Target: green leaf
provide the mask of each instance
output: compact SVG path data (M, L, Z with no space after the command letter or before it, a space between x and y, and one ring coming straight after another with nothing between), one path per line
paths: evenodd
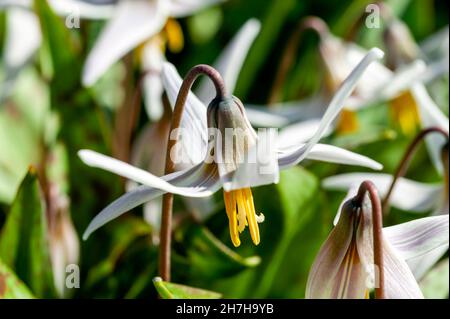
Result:
M44 63L48 64L49 72L48 76L53 77L53 89L61 94L66 93L79 83L80 75L80 66L77 60L77 53L79 50L69 29L64 23L64 21L53 12L46 0L34 0L34 8L39 18L43 39L43 43L41 55Z
M0 202L10 204L14 198L19 185L27 171L29 165L35 165L40 161L43 137L50 125L48 120L49 112L49 92L44 82L33 68L27 68L22 71L16 81L12 95L5 103L0 105L0 149L5 151L0 152Z
M282 28L287 16L291 13L295 6L297 1L291 0L285 0L281 1L277 0L273 0L267 7L265 15L262 21L262 29L253 46L249 53L249 55L244 64L239 77L236 89L236 96L242 97L247 95L250 88L254 83L259 71L263 66L273 47Z
M259 256L243 257L238 254L223 243L217 238L207 229L203 227L197 227L193 230L191 247L188 252L188 256L192 278L199 277L204 280L210 278L219 278L234 275L243 270L256 267L260 264L261 260Z
M90 287L109 276L113 273L120 258L133 242L135 242L138 238L151 235L151 227L140 218L131 216L122 219L121 223L116 223L111 233L112 234L111 245L112 248L108 256L98 264L93 266L90 270L85 284L87 288Z
M178 284L163 281L159 276L153 279L154 285L160 296L164 299L218 299L223 296L219 293L210 291Z
M300 250L297 246L296 237L303 232L311 230L314 225L322 227L327 224L322 222L320 215L317 214L319 193L319 180L312 174L301 167L294 167L288 170L282 171L280 175L280 182L276 185L255 190L256 207L265 207L266 220L261 226L261 245L256 248L262 258L262 265L254 275L254 279L247 289L246 295L251 294L251 296L264 298L272 295L274 286L279 281L278 277L287 278L303 266L298 263L294 269L290 263L287 268L284 262L287 258L296 256L300 258L300 263L310 263L310 258L302 258L311 254L315 254L317 247L311 244L306 246L306 251ZM295 286L295 282L291 282L288 287ZM271 198L269 206L266 198Z
M432 269L428 273L420 282L420 287L425 297L425 298L440 299L447 299L449 295L449 259L447 258L440 262Z
M55 296L52 269L50 259L49 246L47 240L47 222L45 208L36 173L32 167L25 177L20 186L7 218L6 222L0 234L0 256L5 264L13 270L17 275L33 292L38 297L51 297Z
M30 299L34 298L30 291L4 263L0 259L0 299Z

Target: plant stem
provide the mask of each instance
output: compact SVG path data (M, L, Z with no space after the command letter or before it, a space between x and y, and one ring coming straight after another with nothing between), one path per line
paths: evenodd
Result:
M196 79L201 75L206 75L213 81L216 91L216 98L223 98L227 95L224 82L218 71L207 65L197 65L190 70L184 79L178 94L172 117L170 132L179 128L183 115L186 101L191 88ZM173 194L168 193L163 196L161 228L160 235L160 246L159 267L160 277L166 281L170 281L170 269L171 265L170 261L171 251L172 214L173 208ZM178 142L179 134L174 138L170 138L170 133L166 153L166 159L165 174L169 174L175 172L175 165L173 160L170 156L170 149Z
M282 55L281 61L279 65L273 86L268 101L269 105L273 105L275 103L280 101L281 95L281 90L286 79L288 73L294 62L295 56L300 44L301 37L305 30L309 29L314 30L322 37L329 32L328 28L324 21L317 17L310 16L301 20L294 32L289 39L286 47Z
M389 203L390 198L397 183L398 179L404 176L417 149L420 143L428 134L433 133L438 133L444 136L448 140L449 137L447 132L438 127L431 127L421 131L414 139L409 146L395 172L394 177L387 193L383 200L383 211L386 216L389 212L390 208Z
M383 216L381 202L378 192L374 184L369 181L364 181L360 186L357 194L354 200L358 207L362 207L366 193L368 193L371 202L372 210L372 218L374 255L374 263L378 268L378 272L375 272L375 281L377 284L375 288L375 299L385 299L384 282L384 267L383 244L382 230L383 224Z

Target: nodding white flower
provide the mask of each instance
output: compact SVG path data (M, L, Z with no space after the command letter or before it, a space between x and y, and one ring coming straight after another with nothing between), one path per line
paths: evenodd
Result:
M427 66L422 60L415 60L410 63L401 67L394 72L390 70L381 63L376 62L371 65L361 79L351 97L346 101L344 109L336 126L331 128L343 132L352 132L358 128L358 123L355 111L372 105L376 102L389 101L393 115L403 132L410 134L416 131L418 124L423 128L437 126L449 133L449 122L443 111L433 101L422 82L430 80L436 76L426 76L431 72L429 68L435 68L433 61ZM267 113L263 107L256 105L249 105L248 110L250 121L260 126L283 126L298 121L296 125L300 129L303 121L307 132L311 124L317 121L320 116L321 109L328 97L365 53L364 49L353 43L347 43L329 33L321 36L320 52L327 71L327 85L318 95L303 101L282 103ZM434 135L426 138L427 148L436 168L442 173L442 165L440 161L440 150L446 142L442 136ZM434 45L427 45L427 51L433 51ZM440 61L436 65L442 64ZM443 37L442 33L439 38Z
M389 203L392 206L408 212L419 212L432 211L433 215L449 214L448 180L448 146L443 152L442 157L447 169L447 175L444 183L434 184L429 184L413 181L402 177L398 179L396 184L390 196ZM378 189L382 197L386 196L389 190L393 180L393 176L388 174L356 173L348 173L325 178L322 183L326 189L342 190L345 191L353 188L366 180L372 181ZM420 280L426 273L448 250L448 245L443 245L439 248L431 251L418 258L411 258L407 260L408 264L412 270L416 279ZM401 241L400 236L397 241Z
M162 115L163 107L161 103L161 97L163 92L159 74L162 64L165 59L164 54L165 45L168 40L168 46L176 50L181 50L183 38L180 26L172 18L186 17L205 8L226 1L224 0L123 0L118 2L113 15L99 36L87 58L83 70L82 81L84 86L91 86L114 64L132 50L140 47L141 68L145 71L152 71L146 77L143 84L145 96L145 102L147 113L151 119L159 119ZM164 35L160 34L164 30Z
M2 84L0 92L0 99L10 94L10 88L14 85L14 80L19 70L25 66L32 58L42 44L42 35L39 20L33 10L33 0L0 0L0 11L6 10L6 27L5 46L3 52L3 58L6 70L6 83ZM77 0L48 0L50 6L60 17L68 17L71 15L76 15L82 19L105 19L111 16L113 11L113 5L109 4L100 5Z
M370 63L384 55L380 49L372 49L360 62L338 91L329 106L316 133L308 142L284 149L277 149L271 132L257 135L249 123L242 103L236 97L225 97L213 100L207 108L192 92L188 95L181 123L179 128L183 134L181 140L170 150L174 163L178 159L177 154L182 154L182 159L189 159L188 163L195 163L191 167L159 178L147 172L112 158L87 150L80 151L79 156L88 165L101 168L137 182L143 185L123 195L97 215L88 227L83 237L86 239L91 233L106 223L135 207L162 195L167 192L188 197L207 197L223 187L226 210L229 219L231 240L236 247L240 245L239 233L248 225L252 239L255 244L260 243L258 223L264 218L256 213L250 188L257 186L278 182L279 170L296 165L306 158L355 165L367 166L379 170L381 165L366 157L332 146L317 143L341 109L343 104ZM169 64L165 64L163 71L163 78L167 94L171 103L175 103L182 81L175 68ZM215 138L210 139L208 127L214 129ZM233 132L232 136L227 134L228 128ZM240 133L234 134L237 128Z
M426 55L418 55L416 59L392 71L381 63L375 63L370 66L367 71L369 75L359 82L354 92L347 102L341 116L341 120L337 123L336 128L339 132L355 132L358 128L358 122L354 111L373 105L374 103L388 101L392 107L392 114L404 133L413 133L419 123L423 126L421 106L412 94L413 84L417 87L441 75L443 70L448 69L448 59L442 58L437 61L430 61ZM294 121L317 119L320 115L323 107L343 80L351 71L356 64L367 51L363 48L354 43L349 43L329 33L323 33L320 37L319 52L325 68L325 79L321 92L303 101L292 101L278 104L269 116L265 116L263 107L259 105L249 105L249 115L251 122L262 126L285 125ZM433 45L429 45L429 51L435 51L435 41ZM439 107L432 112L440 112ZM420 59L426 59L426 63ZM446 68L441 65L447 64Z
M379 269L374 264L374 255L372 207L367 195L361 208L355 209L352 200L344 201L336 225L322 246L311 268L307 282L306 293L306 298L330 298L361 299L368 298L370 289L378 286L376 280ZM448 215L423 218L394 226L382 228L382 253L384 257L384 294L387 299L424 298L413 274L416 266L431 254L444 248L448 248L449 224ZM346 199L356 196L357 188L352 188Z
M131 163L138 167L147 169L151 173L161 177L164 173L164 166L165 152L169 135L172 109L165 107L163 115L157 122L149 124L143 131L136 141L133 147ZM225 48L217 59L214 65L215 69L219 71L223 78L228 91L233 92L242 66L247 56L247 53L259 32L260 28L260 22L255 19L250 19L243 25L239 31ZM196 199L186 198L186 204L198 220L205 220L215 208L210 198L206 198ZM157 198L145 204L144 209L144 217L146 221L150 223L157 234L160 224L162 202L162 198ZM210 94L213 89L212 85L208 80L204 79L196 91L196 95L203 101L211 101L214 96ZM137 183L131 182L127 186L127 190L129 191L136 187ZM162 90L162 84L159 77L151 77L152 80L158 78L158 82ZM152 145L148 145L148 140L152 140ZM151 94L156 97L159 95Z

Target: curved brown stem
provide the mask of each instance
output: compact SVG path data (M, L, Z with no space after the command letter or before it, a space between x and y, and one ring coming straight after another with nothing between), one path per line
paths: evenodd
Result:
M296 53L298 50L300 43L301 37L305 30L311 29L315 31L322 37L328 33L330 33L328 27L324 21L318 17L310 16L301 20L294 32L289 39L286 47L282 55L281 61L278 68L268 101L269 105L280 101L281 91L286 79L288 73L294 62Z
M172 117L170 132L180 127L186 101L191 88L196 79L201 75L206 75L213 81L216 91L216 98L224 98L227 94L224 82L219 72L210 66L206 65L197 65L190 70L184 79L178 94ZM160 277L166 281L170 281L170 267L172 222L173 198L173 194L166 193L163 197L161 226L160 237L160 246L159 267ZM173 173L175 169L175 165L170 156L170 151L177 142L179 136L170 139L170 133L166 153L166 159L165 174Z
M354 201L358 207L362 207L365 196L368 192L372 207L373 231L374 257L374 263L378 268L378 272L374 272L377 277L375 277L375 282L379 284L375 288L375 299L385 299L385 292L384 288L385 284L384 275L383 236L382 232L383 222L383 217L381 201L377 190L374 184L369 181L364 181L359 188L358 193L354 199Z
M448 140L449 137L447 132L438 127L432 127L423 130L416 136L409 146L395 172L394 177L387 193L383 200L383 211L386 216L389 212L390 208L389 205L389 201L398 180L400 178L404 176L417 149L420 143L428 134L433 133L438 133L444 136Z

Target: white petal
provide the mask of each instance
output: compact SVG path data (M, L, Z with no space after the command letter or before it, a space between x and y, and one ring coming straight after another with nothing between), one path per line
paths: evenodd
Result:
M419 279L445 254L448 249L449 243L449 215L437 216L417 219L410 222L390 227L384 228L384 235L399 254L407 262L417 279Z
M381 58L384 53L380 50L376 48L370 50L368 54L363 58L343 83L332 99L323 117L318 130L310 141L304 145L299 147L298 149L290 154L288 160L286 160L283 166L288 165L292 166L301 162L308 154L314 146L320 140L343 107L345 102L352 92L364 72L371 63L376 60ZM279 159L283 162L283 159Z
M417 282L407 264L395 249L391 245L387 238L383 236L384 277L385 298L390 299L422 299L423 296ZM357 236L357 244L359 256L364 264L367 272L372 274L373 277L376 272L379 265L374 264L373 232L372 209L370 203L366 203L363 207L361 221L358 227ZM373 281L374 287L379 284Z
M351 186L347 193L345 197L342 201L338 209L338 211L333 221L333 225L336 226L339 221L341 212L342 212L342 209L347 202L349 200L355 197L357 194L359 190L360 184L355 184Z
M279 168L277 160L277 149L276 140L277 142L276 130L272 129L262 129L258 131L258 136L257 143L248 150L247 157L237 168L231 177L227 175L223 181L223 187L225 191L227 191L276 183L279 181Z
M388 100L397 96L402 92L409 88L422 76L426 69L426 64L420 60L416 60L408 65L400 68L394 74L388 83L386 83L384 87L380 88L379 92L376 92L374 99Z
M8 10L7 19L7 28L6 41L4 51L4 58L5 64L8 68L13 69L19 68L22 66L31 58L41 45L42 38L41 34L39 21L36 15L32 12L26 9L18 8L12 8Z
M123 195L100 212L91 222L83 235L83 239L86 240L90 234L110 221L120 216L130 210L144 203L152 200L164 194L166 191L159 189L143 185ZM198 197L202 197L197 195L203 193L207 193L212 194L220 189L221 185L216 166L207 166L202 164L182 172L178 172L164 176L160 179L165 182L169 182L178 186L171 186L180 189L189 190L187 196Z
M365 156L343 149L332 145L322 144L316 144L314 146L306 157L308 159L328 162L349 165L360 166L370 168L376 170L380 170L384 167L379 163Z
M304 143L313 137L318 128L320 124L320 118L303 121L295 124L290 125L283 129L281 131L279 135L279 148L285 148ZM323 136L327 136L332 133L332 128L330 126Z
M148 73L143 82L143 88L145 103L145 107L149 118L154 121L160 119L163 113L162 97L164 90L161 78L162 65L165 60L159 41L151 41L150 43L146 44L143 50L142 61L144 71Z
M214 68L222 75L228 92L234 92L237 80L243 64L247 56L249 50L260 30L261 26L260 22L255 19L249 19L239 31L221 54L218 59L214 64ZM196 92L200 100L207 104L209 104L215 96L214 84L208 79L204 78Z
M167 13L166 2L163 0L147 1L143 0L124 0L119 3L114 16L102 32L99 37L88 57L83 72L83 84L86 86L92 86L105 71L121 58L140 44L161 30L167 18Z
M358 257L358 254L349 250L354 249L355 243L351 241L354 235L355 214L342 214L342 218L340 218L338 223L322 246L309 272L306 289L306 298L310 299L337 298L364 298L366 289L365 282L365 274ZM349 254L354 256L350 258Z
M170 15L177 18L184 17L191 15L196 12L213 5L226 1L227 0L170 0Z
M204 160L207 151L208 135L206 112L206 106L191 92L190 92L187 99L182 120L180 126L180 133L183 134L181 140L178 145L182 148L181 150L185 164L196 164ZM164 87L172 107L176 106L175 105L179 90L182 84L182 79L173 65L169 63L164 63L163 65L162 78Z
M275 112L270 112L270 110L265 107L262 107L258 105L247 105L247 103L245 107L246 109L246 113L249 120L251 124L257 127L282 127L288 125L290 121L287 117L280 114L276 114Z
M104 209L91 221L83 235L83 240L86 240L93 232L101 227L110 221L118 217L136 207L157 197L162 195L164 192L161 190L153 188L146 186L141 186L123 195L119 198L113 202Z
M247 104L245 105L248 118L252 124L258 127L283 127L295 122L314 120L321 118L325 110L328 103L326 97L320 94L303 100L278 103L270 106L266 105Z
M443 191L442 185L438 184L429 184L421 183L404 178L400 178L397 182L390 199L390 205L403 210L411 212L422 212L434 209L440 202ZM369 180L375 184L379 192L382 197L386 196L392 181L393 176L388 174L354 173L349 173L329 177L322 180L322 185L328 189L341 190L345 191L354 185L360 185L364 180Z
M100 168L116 174L123 177L130 179L147 186L160 189L167 192L184 196L197 197L204 197L212 195L212 192L207 188L201 187L201 185L194 189L191 187L178 187L173 185L162 179L143 170L113 158L88 150L82 150L77 153L84 163L92 167ZM201 169L202 164L200 164L195 167L187 170L180 173L186 178L190 175Z
M32 6L32 1L34 0L0 0L0 9L4 8L13 7L21 7L27 9L31 8Z
M107 19L113 16L116 5L112 4L97 4L76 0L49 0L49 3L53 10L59 15L63 16L76 15L82 18L87 19Z
M417 84L412 87L412 94L416 102L420 116L421 122L423 128L438 127L449 133L449 120L434 102L429 95L425 87L421 84ZM443 172L443 168L441 160L441 150L443 145L447 142L445 138L439 134L434 133L426 137L426 144L434 164L439 172Z
M322 55L324 63L328 70L329 74L337 83L341 83L351 72L363 58L367 54L367 50L353 43L348 43L336 37L329 35L320 43L320 51ZM368 96L372 96L374 91L375 91L385 83L388 83L392 76L392 72L380 62L376 61L367 68L364 78L363 76L356 85L354 96L355 95L363 99Z

